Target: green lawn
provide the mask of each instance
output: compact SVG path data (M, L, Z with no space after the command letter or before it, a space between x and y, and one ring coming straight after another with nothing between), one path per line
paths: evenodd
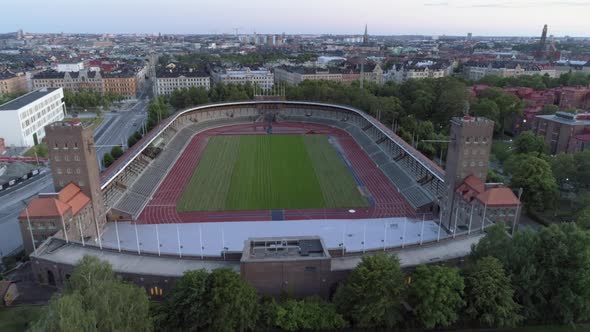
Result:
M216 136L211 138L197 166L178 203L179 212L200 211L319 208L334 208L363 207L368 205L366 198L361 195L352 176L341 157L329 142L326 135L245 135L243 136Z
M42 306L18 306L20 307L0 308L0 331L5 332L17 332L26 331L30 325L38 319L41 314L44 307Z

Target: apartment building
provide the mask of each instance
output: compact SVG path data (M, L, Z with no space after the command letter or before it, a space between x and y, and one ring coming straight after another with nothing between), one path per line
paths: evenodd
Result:
M256 70L252 70L246 66L245 68L237 70L228 70L220 69L216 71L213 71L211 77L214 83L237 84L244 84L248 83L254 84L265 90L271 89L274 84L274 74L269 70L264 68L260 68Z
M558 73L556 69L550 65L526 63L506 62L475 62L473 61L465 63L463 71L465 79L476 81L486 76L492 75L504 78L511 77L516 77L526 75L547 75L550 77L554 78L558 77Z
M552 115L537 115L532 126L532 130L538 135L544 137L546 143L549 147L550 154L567 153L573 153L581 151L585 149L590 149L590 113L576 114L562 112L558 112Z
M12 73L8 72L0 72L0 95L9 94L19 93L27 91L27 84L25 75L16 75Z
M156 80L154 86L154 93L157 95L170 95L174 90L193 87L201 87L207 90L209 90L211 84L211 80L207 72L190 69L185 70L177 69L174 67L167 67L166 69L158 71L156 74Z

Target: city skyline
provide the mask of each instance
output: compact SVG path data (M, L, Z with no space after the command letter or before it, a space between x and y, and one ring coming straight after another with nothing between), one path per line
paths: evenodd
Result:
M294 5L290 3L264 0L246 4L230 0L204 0L197 4L186 0L173 0L167 1L145 0L140 5L109 0L103 1L99 7L88 10L77 10L78 4L72 0L55 0L50 7L36 0L27 0L4 5L4 12L13 14L0 21L0 32L10 32L19 29L35 33L96 33L181 34L233 34L237 31L241 34L261 33L316 34L362 34L365 24L369 25L369 35L464 35L470 32L475 36L539 36L543 24L549 24L549 35L583 37L588 35L590 26L583 16L590 8L590 2L573 0L512 1L486 0L467 1L463 0L433 0L410 2L395 2L380 0L371 0L363 2L325 0L320 2L303 0ZM64 19L54 19L64 14L64 8L69 8ZM29 19L23 20L25 13Z

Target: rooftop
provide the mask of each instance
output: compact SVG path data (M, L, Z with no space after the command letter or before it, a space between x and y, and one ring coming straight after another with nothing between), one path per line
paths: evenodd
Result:
M583 125L590 126L590 113L578 114L569 113L563 112L556 112L555 114L545 115L538 115L535 117L547 120L564 124L573 125Z
M60 217L66 214L67 210L71 210L72 215L75 215L90 202L90 198L82 192L80 188L75 183L70 183L56 194L41 194L36 198L30 201L26 209L21 212L18 218L47 218Z
M14 99L4 104L0 105L0 111L8 111L17 110L26 106L27 105L32 103L39 99L44 97L62 88L42 88L37 90L36 90Z
M259 238L249 238L246 242L242 256L242 261L265 260L263 261L276 260L307 259L330 258L329 253L325 249L321 238L317 236L311 236L307 237L281 237Z

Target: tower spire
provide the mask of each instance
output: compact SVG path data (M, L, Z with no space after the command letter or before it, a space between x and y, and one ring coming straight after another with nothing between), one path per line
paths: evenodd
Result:
M368 44L368 30L367 25L366 23L365 27L363 39L363 44Z

